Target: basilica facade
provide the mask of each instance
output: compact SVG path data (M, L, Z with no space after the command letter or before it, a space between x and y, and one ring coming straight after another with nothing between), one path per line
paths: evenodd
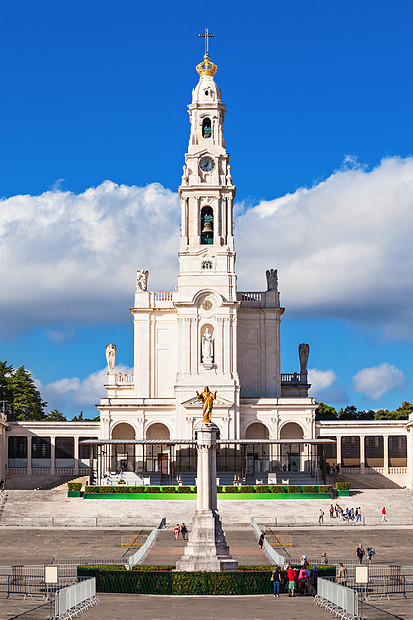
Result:
M181 206L181 227L178 282L175 292L153 292L148 289L148 271L139 269L132 313L134 324L134 373L129 375L115 373L116 346L107 346L108 368L106 394L98 406L105 437L119 437L118 424L129 425L128 436L141 439L191 438L202 413L195 393L206 385L218 393L214 408L214 422L220 427L221 438L236 439L245 438L314 437L314 399L308 397L307 367L308 345L300 345L300 371L282 375L280 365L280 323L282 314L276 269L269 269L263 278L267 285L265 290L241 292L237 288L233 209L236 192L224 138L224 123L226 108L214 79L216 67L206 54L203 62L196 67L200 77L189 105L190 135L179 193Z
M236 191L224 138L225 105L214 79L217 68L206 51L204 59L196 68L199 75L189 106L190 134L179 193L181 209L181 231L179 249L179 272L176 291L150 291L150 275L143 264L137 273L134 301L131 311L134 327L134 371L130 374L119 373L116 368L116 343L106 346L107 378L98 407L100 422L8 422L0 416L0 475L12 480L35 476L78 475L90 471L94 458L84 440L114 441L109 450L111 460L107 468L116 471L119 467L137 472L158 471L171 472L173 457L176 471L195 471L194 455L189 449L165 453L163 446L193 439L202 417L202 406L197 396L207 385L216 395L212 419L219 429L221 442L228 442L217 463L225 471L240 471L260 475L273 471L315 471L318 455L316 443L324 438L336 440L324 450L327 462L340 464L343 470L354 473L370 472L385 476L404 486L412 487L412 421L322 422L315 419L316 402L308 393L308 343L297 344L297 367L284 374L280 365L282 309L276 269L270 266L262 278L266 290L238 291L235 268L234 203Z

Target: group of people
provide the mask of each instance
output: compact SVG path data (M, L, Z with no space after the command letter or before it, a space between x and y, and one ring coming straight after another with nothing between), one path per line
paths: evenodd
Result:
M329 510L330 518L337 518L340 520L354 521L358 522L362 520L362 516L361 507L351 508L347 508L344 510L337 502L334 506L332 503Z
M284 583L288 592L288 597L295 597L295 592L299 592L301 596L309 595L316 596L317 592L317 584L319 573L319 569L315 564L311 570L308 562L304 562L306 563L296 570L289 563L284 575ZM275 566L271 575L271 582L273 582L273 589L274 597L279 597L280 589L283 582L283 577L279 567Z
M186 535L188 532L188 530L184 522L181 525L177 523L174 529L174 535L176 540L178 540L180 535L181 535L183 540L186 540Z
M327 462L326 467L326 472L327 474L335 477L339 475L340 471L340 467L338 464L334 464L331 466Z
M362 564L363 560L364 557L366 553L370 564L372 563L372 559L375 554L375 550L371 547L369 546L364 549L362 544L360 544L356 550L356 554L359 560L359 563Z

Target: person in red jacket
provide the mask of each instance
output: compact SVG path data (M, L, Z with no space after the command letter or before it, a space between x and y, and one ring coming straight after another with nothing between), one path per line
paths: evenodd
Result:
M294 596L294 592L296 588L296 580L297 576L296 572L291 566L289 564L286 573L288 581L288 595L293 597Z
M386 513L386 509L384 506L382 509L382 522L386 522L387 520Z

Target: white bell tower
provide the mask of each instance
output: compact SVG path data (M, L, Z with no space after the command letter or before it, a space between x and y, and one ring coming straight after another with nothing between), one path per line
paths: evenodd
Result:
M218 400L214 408L215 422L221 427L224 436L237 436L239 432L239 381L237 369L237 315L239 305L237 301L233 228L233 204L236 190L233 184L223 133L225 110L220 91L214 80L217 67L210 59L208 51L208 36L213 36L205 30L205 58L196 68L200 79L192 94L192 103L188 106L191 126L190 138L179 193L181 204L181 236L180 240L178 288L174 296L177 318L178 369L175 390L177 410L177 436L184 437L189 433L188 422L196 406L190 402L198 390L207 385L218 392Z
M233 231L233 203L236 192L232 180L228 154L225 148L223 126L226 106L222 103L221 92L215 83L214 78L217 68L210 60L206 44L206 51L203 62L196 67L200 79L192 94L192 103L188 106L191 126L191 133L179 193L181 204L181 233L179 259L180 267L178 282L179 297L183 299L192 299L196 292L204 285L207 277L209 284L227 300L236 301L235 257ZM208 32L205 37L208 42Z

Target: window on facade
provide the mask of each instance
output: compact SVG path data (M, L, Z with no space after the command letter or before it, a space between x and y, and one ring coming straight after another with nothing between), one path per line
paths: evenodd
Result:
M407 467L407 438L404 434L403 436L388 436L388 447L389 467Z
M74 459L74 437L56 437L55 456L56 459Z
M27 437L23 436L24 437L17 437L9 436L8 441L8 458L27 458Z
M213 237L214 233L213 228L213 209L209 206L204 206L201 211L201 244L213 244Z
M202 263L202 269L211 269L213 268L213 264L211 260L203 260Z
M79 459L89 459L90 455L91 445L79 444ZM78 442L89 440L96 440L99 438L95 437L80 437Z
M335 444L324 444L324 453L326 461L330 466L335 465L337 462L337 445ZM332 439L336 441L336 437L334 436L330 436L328 437L322 437L322 439Z
M32 437L32 458L35 459L35 458L50 459L51 452L50 443L50 437Z
M360 438L357 436L350 437L342 437L341 440L341 465L344 467L360 467Z
M203 138L207 138L211 137L212 133L211 121L209 118L205 118L203 121L202 130L202 136Z
M365 444L365 465L369 467L383 467L384 463L384 440L383 436L367 436L364 438Z

